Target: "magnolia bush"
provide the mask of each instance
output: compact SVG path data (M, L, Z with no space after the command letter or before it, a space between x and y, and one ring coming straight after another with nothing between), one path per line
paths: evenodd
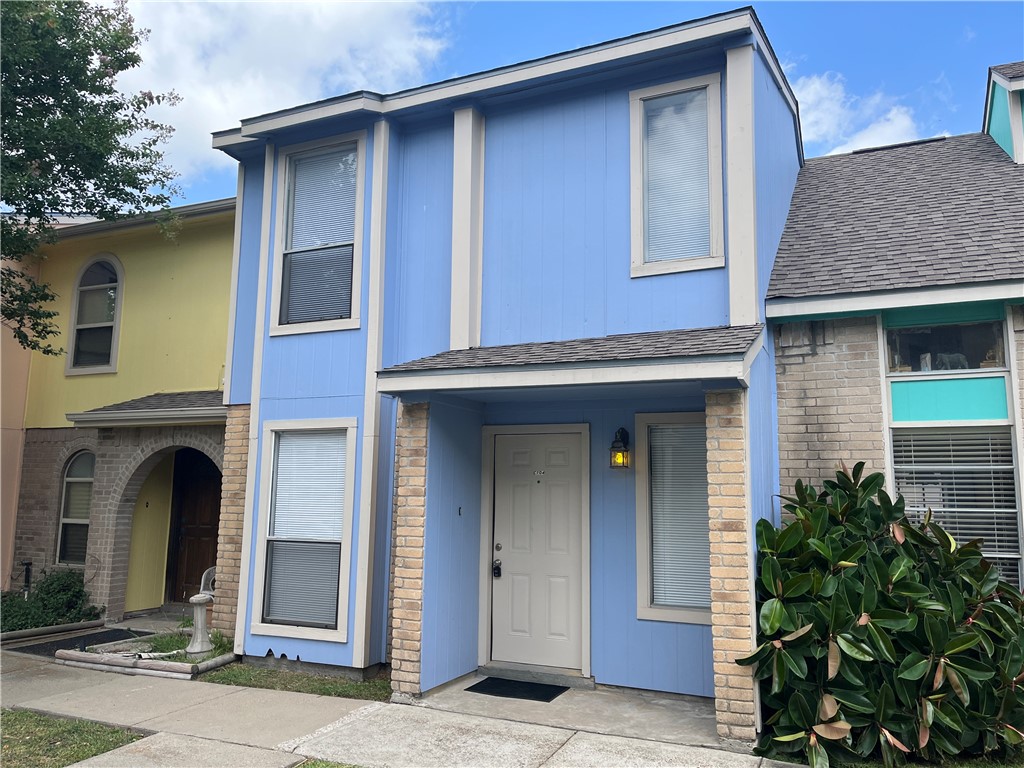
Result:
M863 477L863 462L849 472L845 468L819 493L798 481L794 496L782 498L792 521L779 530L763 519L757 524L759 630L757 651L738 663L752 666L760 685L764 729L757 753L775 757L803 755L813 768L837 762L881 757L886 767L900 764L908 757L936 761L951 755L1007 754L1024 740L1024 598L982 554L980 540L959 544L928 515L919 523L906 518L902 496L893 501L882 489L884 477L878 473Z

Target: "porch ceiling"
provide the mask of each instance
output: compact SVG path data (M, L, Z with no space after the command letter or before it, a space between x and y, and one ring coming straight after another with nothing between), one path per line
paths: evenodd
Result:
M716 386L746 386L750 366L760 347L763 325L750 325L665 331L550 342L540 342L449 351L387 368L378 373L378 391L386 393L446 391L472 397L474 393L487 393L486 400L495 400L497 392L558 388L562 394L575 389L586 389L585 396L593 396L595 388L607 389L632 388L640 384L677 395L680 383L693 383L700 387L714 381Z

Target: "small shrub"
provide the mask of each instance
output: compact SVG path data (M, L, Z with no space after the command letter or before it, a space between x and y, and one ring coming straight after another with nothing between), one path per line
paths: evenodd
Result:
M0 606L0 631L5 632L99 619L102 612L98 607L88 605L88 595L85 589L83 575L80 571L60 569L45 573L37 582L27 601L20 592L4 592Z
M951 755L1006 755L1024 740L1024 623L1021 594L981 554L979 540L960 545L928 515L919 525L906 518L902 496L894 502L882 489L883 475L863 476L863 464L857 464L851 475L845 469L819 493L798 481L794 497L784 497L785 508L795 519L779 531L764 519L757 524L758 566L759 648L739 664L752 665L760 683L764 729L757 753L774 757L803 755L813 768L839 761L881 758L886 766L900 764L908 757L939 761Z

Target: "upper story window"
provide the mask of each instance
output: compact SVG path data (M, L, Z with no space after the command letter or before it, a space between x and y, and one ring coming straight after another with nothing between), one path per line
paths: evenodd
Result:
M78 281L74 300L71 350L68 358L67 373L92 373L111 372L116 370L117 341L120 303L123 283L120 265L111 255L107 254L89 264L82 273Z
M1006 369L1003 323L998 321L964 324L913 327L888 329L888 364L890 373L928 372L937 371L945 372L984 369Z
M61 515L57 554L57 562L63 564L84 565L86 560L87 544L95 463L95 455L90 452L84 451L75 455L67 464L64 474L61 503Z
M718 73L631 92L631 220L632 238L631 273L633 277L724 266L721 135L720 78Z
M358 327L358 261L362 199L362 141L360 136L340 144L285 155L286 178L284 215L280 225L280 254L275 272L275 322L271 333L290 333Z

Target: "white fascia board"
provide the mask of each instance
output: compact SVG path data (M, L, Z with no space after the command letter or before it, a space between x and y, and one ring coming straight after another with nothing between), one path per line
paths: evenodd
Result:
M534 366L509 369L497 367L448 370L441 372L410 372L378 374L377 392L389 394L412 392L530 388L560 386L597 385L714 379L736 379L745 385L750 369L745 355L732 355L716 358L704 358L688 361L677 358L657 363L613 364L601 366L569 367Z
M993 71L991 79L1008 91L1013 91L1024 90L1024 77L1014 78L1013 79L1007 78L997 72Z
M501 71L462 78L454 82L418 88L404 93L373 99L362 96L343 101L292 110L286 113L244 121L239 135L246 137L360 111L380 112L385 114L445 100L472 97L485 91L561 74L690 43L712 37L742 32L756 32L756 26L748 12L740 12L735 16L701 23L665 32L657 32L620 42L612 42L582 51L564 53L535 62L512 66Z
M227 408L223 406L211 406L186 409L160 409L125 411L109 411L97 413L88 412L68 413L65 417L77 426L98 428L109 427L153 426L174 425L219 424L226 422Z
M938 304L953 304L982 301L1024 299L1024 279L1004 282L946 286L930 288L832 296L821 296L791 299L771 299L766 304L766 317L773 319L814 315L827 315L924 306Z

